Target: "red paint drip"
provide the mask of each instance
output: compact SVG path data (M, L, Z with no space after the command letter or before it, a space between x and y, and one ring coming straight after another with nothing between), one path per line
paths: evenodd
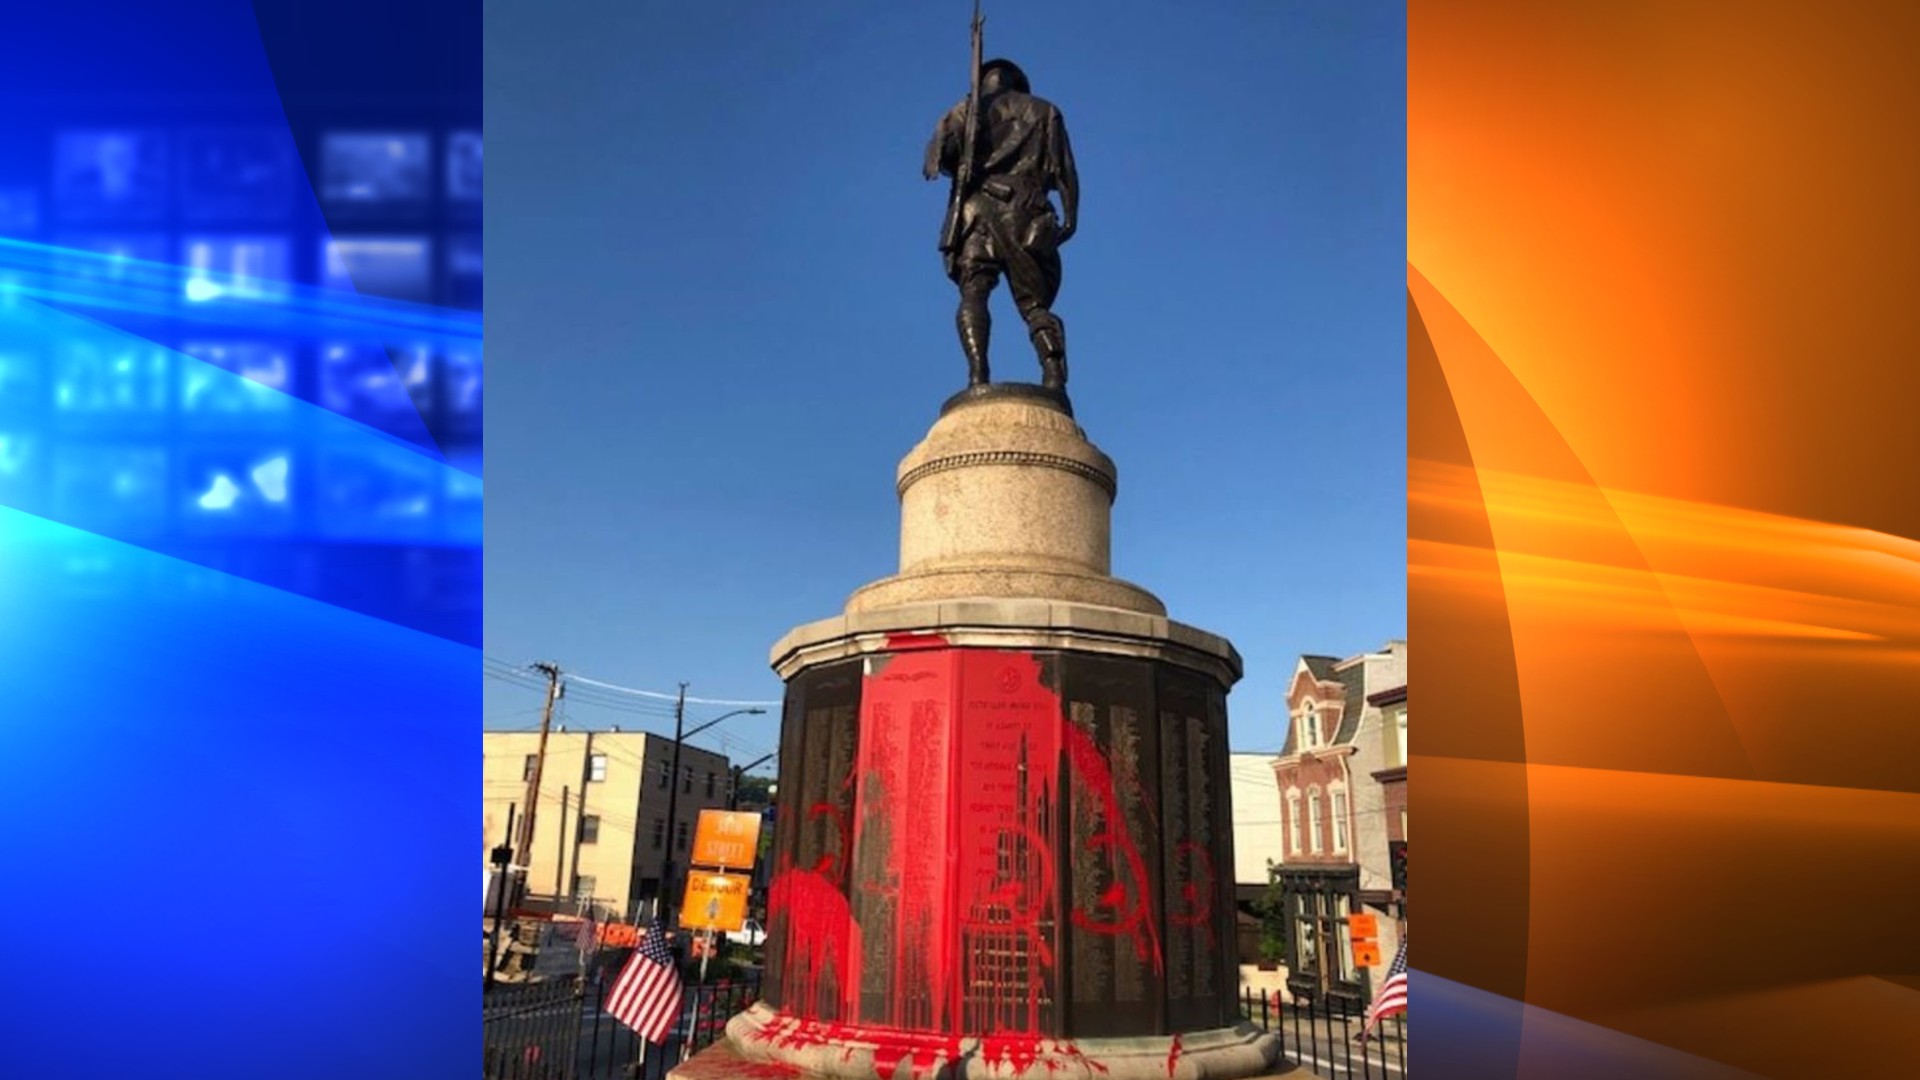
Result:
M1178 1062L1182 1052L1181 1034L1175 1033L1172 1038L1167 1066L1167 1073L1170 1080L1174 1077Z
M787 931L783 991L790 1007L810 1012L822 1008L822 989L838 997L846 987L859 985L859 929L849 916L846 898L832 880L817 871L788 869L776 875L768 891L768 919L784 919Z

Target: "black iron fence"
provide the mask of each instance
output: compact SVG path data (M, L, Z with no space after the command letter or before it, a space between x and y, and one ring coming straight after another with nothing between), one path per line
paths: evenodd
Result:
M723 1036L726 1021L758 999L759 986L757 973L696 986L690 977L684 990L681 1014L664 1044L649 1044L604 1010L619 966L597 966L583 977L567 977L525 986L498 986L486 995L484 1008L485 1080L663 1080L668 1070Z
M1287 1059L1328 1080L1407 1080L1407 1025L1405 1012L1382 1018L1362 1039L1365 1009L1330 1000L1282 1002L1278 996L1245 989L1242 996L1241 1012L1250 1022L1280 1035Z

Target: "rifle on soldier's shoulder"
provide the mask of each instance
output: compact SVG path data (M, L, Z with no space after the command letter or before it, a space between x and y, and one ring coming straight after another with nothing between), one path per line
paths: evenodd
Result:
M975 7L971 27L971 57L970 82L962 140L954 175L946 217L943 225L939 250L946 252L957 251L961 243L964 221L964 204L973 187L980 111L983 20L980 11L979 0L975 0Z

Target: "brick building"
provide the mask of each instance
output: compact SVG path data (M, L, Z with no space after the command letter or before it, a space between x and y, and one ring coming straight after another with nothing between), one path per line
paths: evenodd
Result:
M1405 834L1404 723L1389 724L1393 690L1399 689L1397 717L1405 719L1406 641L1394 640L1377 650L1340 660L1324 656L1302 656L1286 693L1290 723L1286 742L1273 765L1279 795L1282 830L1281 878L1287 923L1288 988L1297 997L1333 998L1364 1004L1381 973L1355 967L1347 921L1349 914L1370 913L1378 916L1381 952L1389 958L1398 944L1400 932L1390 845Z

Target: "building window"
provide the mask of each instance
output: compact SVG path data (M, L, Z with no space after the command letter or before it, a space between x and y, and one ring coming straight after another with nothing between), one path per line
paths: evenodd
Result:
M1408 747L1407 710L1401 709L1395 719L1398 755L1397 763L1403 765L1408 762Z
M1347 795L1343 788L1336 786L1331 789L1331 805L1333 840L1333 850L1337 853L1345 853L1348 849L1348 817Z
M1296 948L1296 963L1302 972L1318 972L1319 923L1312 894L1296 894L1295 929L1293 936Z
M1310 788L1307 793L1309 844L1311 853L1318 854L1323 851L1324 843L1322 831L1323 814L1320 788L1316 786Z
M590 782L604 782L606 778L607 764L607 756L603 754L596 754L589 757L589 774L588 778Z
M1302 732L1301 749L1318 748L1321 744L1320 718L1314 701L1309 698L1303 702L1303 708L1301 716L1301 726Z
M706 797L711 798L715 795L716 785L716 774L712 771L706 772L705 793Z
M1302 831L1300 794L1298 789L1290 788L1287 793L1288 849L1289 854L1298 855L1302 849Z
M686 850L688 844L689 824L683 821L676 824L675 843L677 849L682 851Z
M523 782L530 782L533 780L538 763L538 755L530 754L525 756L523 768Z
M683 793L690 793L692 789L693 774L693 770L691 766L685 766L683 769L683 785L682 789Z
M671 778L671 766L664 761L659 764L659 769L657 787L664 790L670 786Z
M652 824L651 847L656 850L661 849L664 843L665 829L665 819L655 819Z
M597 843L600 823L600 817L596 815L585 815L581 818L578 839L580 843L585 844Z
M595 893L596 883L595 877L590 875L575 875L574 899L591 899Z

